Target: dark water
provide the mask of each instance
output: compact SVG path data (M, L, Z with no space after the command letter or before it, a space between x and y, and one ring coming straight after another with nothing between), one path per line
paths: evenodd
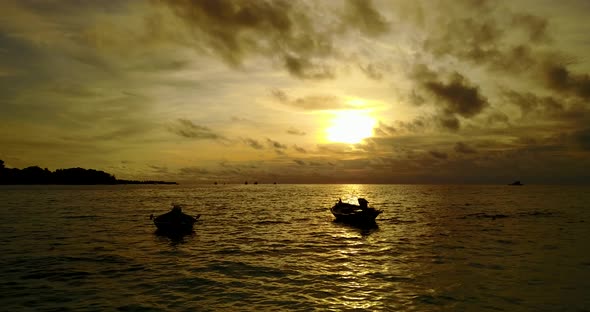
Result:
M590 187L522 186L310 185L251 185L181 186L102 186L76 187L56 186L0 186L0 311L258 311L262 310L339 311L365 310L404 311L590 311ZM328 209L338 197L346 198L363 195L373 206L385 211L378 219L378 228L360 229L335 223ZM193 234L178 240L156 235L148 214L167 212L172 202L184 204L184 212L203 215Z

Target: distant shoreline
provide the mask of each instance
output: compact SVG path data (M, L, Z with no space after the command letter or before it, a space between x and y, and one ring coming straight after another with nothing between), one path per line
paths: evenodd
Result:
M143 181L118 179L113 175L106 172L92 169L77 168L59 169L52 171L35 166L31 166L23 169L11 168L4 167L4 161L0 160L0 185L114 185L137 184L159 184L174 185L178 184L177 182L148 180Z

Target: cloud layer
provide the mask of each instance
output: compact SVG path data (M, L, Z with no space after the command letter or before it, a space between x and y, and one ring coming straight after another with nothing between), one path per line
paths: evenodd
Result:
M406 1L160 0L156 1L76 2L5 1L0 6L0 87L0 157L10 166L84 167L110 170L122 178L154 177L209 182L213 180L241 181L254 178L260 181L359 183L471 182L490 183L528 179L539 183L588 182L588 175L579 170L590 163L590 67L584 58L590 50L583 2L478 1L458 0L451 6L443 1ZM333 113L362 111L377 120L373 136L358 144L347 145L326 141L325 131Z

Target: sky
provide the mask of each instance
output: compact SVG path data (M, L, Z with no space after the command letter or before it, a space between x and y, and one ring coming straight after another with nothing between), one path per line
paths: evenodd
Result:
M81 167L107 171L122 179L156 179L192 183L242 183L246 181L264 183L499 183L590 183L590 24L587 19L590 3L586 0L522 0L518 1L474 0L373 0L274 1L256 0L167 0L151 1L5 0L0 3L0 158L7 167L22 168L35 165L51 169Z

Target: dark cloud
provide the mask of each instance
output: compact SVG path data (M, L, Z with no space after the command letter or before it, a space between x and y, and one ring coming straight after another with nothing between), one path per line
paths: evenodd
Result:
M287 149L287 145L285 145L277 141L272 140L268 138L267 137L266 141L268 145L272 148L279 150L282 150Z
M220 135L213 132L207 127L194 124L192 121L185 119L178 119L178 124L174 125L169 128L172 132L178 135L186 138L195 139L223 140L224 140L224 137Z
M260 150L264 148L264 147L261 143L256 140L249 138L242 139L244 140L242 141L247 145L255 149L256 149Z
M224 60L233 65L238 65L244 55L251 49L261 48L255 43L250 41L256 36L265 32L271 36L284 33L288 33L293 26L289 13L292 7L287 1L231 1L227 0L205 1L174 1L162 1L171 7L173 11L195 31L195 35L201 34L204 40L218 52ZM246 30L251 30L253 35L246 34Z
M466 118L473 117L482 111L488 104L488 100L480 92L478 87L471 84L465 77L460 74L455 72L451 77L449 81L445 83L445 82L433 80L424 82L424 87L431 92L444 103L445 112L451 114L457 114Z
M417 106L419 106L425 103L426 101L425 97L417 92L416 90L412 90L410 94L408 96L408 101L413 104Z
M461 125L460 121L454 116L452 115L440 115L438 121L437 119L439 125L443 128L448 130L455 131L459 130L459 129Z
M427 36L422 48L439 58L450 56L458 61L465 61L479 65L484 65L491 69L520 75L539 63L545 44L551 42L548 20L544 17L528 13L513 12L502 6L500 1L491 2L477 1L461 1L459 5L452 8L444 7L438 7L443 13L436 22L425 28Z
M552 96L539 96L530 92L519 92L507 89L503 91L503 96L507 102L517 106L520 110L523 117L533 113L544 115L554 115L564 111L564 105Z
M334 110L351 109L355 107L345 102L338 97L334 96L325 96L321 95L307 96L300 98L291 98L287 93L279 89L271 90L271 95L281 103L292 107L304 110Z
M412 133L416 133L423 132L428 126L429 120L425 117L418 117L411 121L407 122L400 121L396 122L396 127L406 132Z
M291 127L286 131L288 134L300 136L305 136L306 134L305 132L295 128Z
M298 159L294 159L296 160L293 160L297 165L304 166L306 165L305 161Z
M585 151L590 151L590 128L585 128L574 133L573 136L576 142L580 147L582 149Z
M297 145L293 145L293 149L298 152L301 153L307 153L307 150Z
M437 56L442 56L448 54L458 56L462 58L469 58L478 62L486 58L495 53L498 41L502 38L504 31L500 29L496 23L487 16L479 17L457 17L442 21L444 26L436 30L425 41L424 48Z
M423 64L417 64L413 69L411 76L424 93L432 98L431 102L423 98L419 102L427 102L435 104L437 108L437 115L433 117L435 123L444 129L455 131L460 129L461 123L457 116L465 118L471 118L482 112L489 104L487 98L481 94L479 87L472 84L469 80L459 73L454 72L446 79L442 78L440 74L429 68ZM412 94L417 94L416 90L412 90ZM423 120L417 120L423 123ZM422 126L420 123L416 126Z
M311 16L314 11L304 3L279 0L272 1L264 0L257 1L245 0L216 0L194 1L161 0L171 8L176 15L190 27L198 45L210 46L214 54L218 55L227 63L233 66L240 66L245 58L252 55L278 56L283 62L284 68L295 77L303 79L325 79L334 77L334 71L319 59L329 56L332 51L332 41L328 31L317 31Z
M388 125L380 121L379 120L378 126L373 129L375 135L378 136L390 136L396 133L397 131L397 129L395 127L391 126Z
M344 17L344 21L349 27L353 26L365 35L373 37L385 33L389 31L389 24L385 19L373 6L373 2L369 0L349 0L347 9Z
M590 99L590 76L587 74L574 74L564 64L548 63L542 67L542 71L547 86L557 91L576 95L586 100Z
M477 150L474 148L470 146L465 143L461 142L457 142L454 147L454 149L457 153L466 154L473 154L477 153Z
M544 87L548 87L562 95L574 95L584 99L590 99L590 76L586 73L575 73L569 68L576 60L566 55L557 47L548 47L553 42L549 20L545 17L529 13L512 12L496 2L462 1L464 8L443 9L447 15L442 16L434 28L426 28L427 37L424 43L424 49L439 58L450 56L457 61L465 61L480 65L486 66L490 69L504 72L515 77L530 78L529 73L542 79L535 79L542 82Z
M433 157L439 159L447 159L448 157L448 155L446 153L438 151L430 151L429 154Z
M432 126L432 123L436 121L431 117L421 116L409 121L397 121L393 122L393 125L388 125L380 121L377 127L374 128L374 134L379 137L385 137L398 135L412 133L422 133Z
M486 121L488 125L492 125L499 124L509 125L510 123L510 119L506 114L502 112L497 111L488 115Z
M303 79L331 79L335 78L334 70L329 66L325 64L320 64L314 63L310 60L305 58L288 55L284 56L284 64L289 73L294 76Z
M536 15L528 14L517 13L512 16L512 22L515 27L519 28L523 28L528 34L528 39L534 42L542 42L549 41L550 37L547 31L548 27L548 21L544 18Z

